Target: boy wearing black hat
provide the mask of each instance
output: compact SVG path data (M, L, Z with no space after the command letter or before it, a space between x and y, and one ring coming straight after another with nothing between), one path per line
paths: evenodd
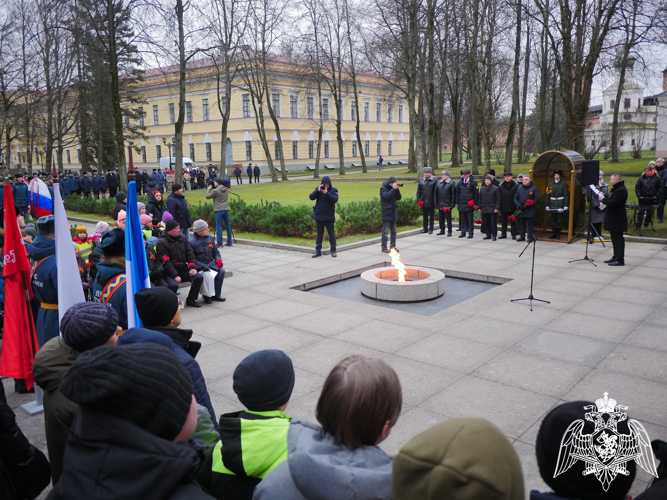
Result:
M281 350L262 350L247 356L235 369L233 377L233 388L240 401L248 410L224 414L220 419L220 440L216 445L209 463L205 464L199 476L200 483L219 500L230 498L237 500L252 500L254 487L272 470L287 458L287 438L291 417L283 413L291 396L295 379L295 375L291 359Z
M561 231L563 227L564 214L569 208L569 187L566 182L562 179L563 171L559 169L554 171L554 181L547 187L546 192L547 199L546 200L547 211L551 212L551 220L552 234L549 239L560 239Z
M62 394L80 406L67 443L62 477L48 498L55 500L93 498L150 499L154 500L181 499L197 500L211 499L193 479L201 465L201 459L195 443L189 441L197 424L197 406L192 393L192 382L188 373L171 351L164 346L151 344L137 344L120 347L104 346L80 355L64 377L61 386Z
M114 309L106 305L93 302L81 302L69 308L60 323L60 331L62 335L49 340L37 353L34 361L33 372L36 382L44 391L44 422L51 473L53 484L57 483L62 473L63 458L67 438L78 406L60 393L61 381L67 371L81 353L103 345L116 345L121 330L118 324L118 315Z
M119 228L115 228L102 234L98 246L102 249L103 257L96 267L97 271L92 289L94 301L107 304L115 309L119 317L118 323L124 331L128 328L128 318L126 292L125 257L125 231Z
M58 336L58 285L56 260L55 256L54 215L41 217L37 221L38 234L33 244L26 245L27 254L32 263L31 282L33 292L40 305L35 326L39 345L42 346L51 339Z

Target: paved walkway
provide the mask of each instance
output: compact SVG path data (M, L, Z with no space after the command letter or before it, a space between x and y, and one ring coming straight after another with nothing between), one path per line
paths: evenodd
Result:
M628 243L625 267L609 267L601 263L611 255L611 246L592 245L589 254L600 264L597 268L585 262L570 265L567 261L584 256L584 245L537 242L534 296L552 303L535 305L531 313L527 303L510 303L510 299L528 296L530 280L530 252L517 258L524 245L509 240L483 241L478 233L473 240L433 235L414 236L401 239L399 247L405 263L504 277L512 281L442 312L426 317L295 290L289 287L386 261L378 245L342 252L334 259L328 256L313 260L307 255L238 245L222 250L225 266L234 271L234 277L226 281L223 290L228 302L183 311L183 326L194 330L203 347L197 358L203 370L217 414L241 408L232 390L232 370L250 352L265 348L279 348L290 354L296 368L296 385L286 413L311 420L324 378L337 361L353 353L384 358L400 375L404 396L404 412L383 448L392 455L415 434L444 419L468 416L486 417L500 427L512 441L523 463L527 492L532 488L546 489L539 476L534 455L534 443L541 419L552 407L564 401L598 399L606 391L621 404L629 407L629 416L643 422L651 438L667 440L667 415L664 396L667 392L667 337L664 330L667 319L667 253L661 245ZM27 417L19 411L20 423L31 439L44 448L43 417ZM632 491L634 495L643 490L649 477L641 469ZM4 382L14 408L31 397L13 395L9 382Z

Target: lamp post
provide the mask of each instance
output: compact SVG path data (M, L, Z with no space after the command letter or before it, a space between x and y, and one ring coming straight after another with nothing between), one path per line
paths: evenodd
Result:
M162 138L163 144L167 146L169 150L169 170L172 170L172 147L175 141L175 137L173 135L171 138L171 142L167 143L165 137Z

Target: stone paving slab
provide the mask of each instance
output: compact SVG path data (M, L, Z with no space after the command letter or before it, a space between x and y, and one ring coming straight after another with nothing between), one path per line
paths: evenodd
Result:
M224 265L235 274L224 282L223 293L227 302L183 310L183 327L192 328L203 345L198 357L217 414L241 408L231 388L234 367L250 352L271 347L288 351L296 370L295 388L287 413L315 421L315 409L324 378L339 360L353 353L383 358L397 370L405 395L402 415L383 448L393 454L415 434L446 418L473 416L487 418L501 428L513 442L523 465L527 493L531 488L546 489L537 470L533 446L541 420L551 408L563 401L596 400L606 391L629 411L630 416L644 423L651 438L667 440L667 415L664 396L667 392L667 336L663 333L667 318L667 253L662 245L627 243L625 267L610 268L601 262L611 256L611 246L589 245L589 254L599 266L567 262L584 256L585 245L538 242L536 248L534 296L553 302L545 305L534 301L532 313L527 302L511 303L510 299L526 297L530 289L532 247L519 259L524 246L511 240L483 241L478 233L472 240L421 234L402 238L399 246L405 263L507 278L512 281L428 317L291 289L297 285L333 277L348 276L353 271L388 261L375 244L316 259L307 254L241 245L224 248ZM30 417L18 410L19 423L31 440L44 450L43 416ZM13 409L34 398L14 394L12 382L3 381ZM644 488L649 477L641 473L632 491L635 495Z

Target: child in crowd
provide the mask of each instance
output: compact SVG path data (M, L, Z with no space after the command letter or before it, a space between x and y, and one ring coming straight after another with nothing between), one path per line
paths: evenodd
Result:
M95 243L96 244L103 233L109 229L109 224L103 221L99 221L96 225L95 230L91 238Z
M87 230L86 226L80 225L75 227L76 236L72 239L78 252L78 256L82 258L85 264L87 264L89 260L89 255L93 248L93 239L88 237Z
M445 421L438 424L412 438L400 451L393 461L392 492L393 500L467 499L472 500L524 500L524 486L520 461L511 443L498 428L486 420L475 418L460 418Z
M266 475L288 457L288 433L291 417L284 413L293 390L295 375L291 359L281 350L262 350L249 355L236 367L233 377L233 389L240 401L247 409L243 411L224 414L220 419L220 441L216 444L211 459L205 463L199 477L200 483L217 499L251 500L256 486Z
M350 498L384 500L391 499L392 458L377 446L388 437L399 417L402 405L402 392L397 374L384 360L351 355L335 366L326 379L316 409L316 416L322 427L310 423L293 420L289 428L287 459L275 468L256 488L253 500L297 500L318 499L341 500Z
M124 210L120 210L118 214L118 218L116 222L116 225L120 228L124 230L126 225L126 211Z
M153 230L152 222L153 222L152 217L146 214L140 214L140 221L142 228L142 232L146 241L149 237L158 235Z
M78 245L75 241L74 243L75 255L77 260L77 264L84 293L85 301L91 301L92 279L90 276L90 268L92 267L92 263L85 261L81 256L79 252Z

